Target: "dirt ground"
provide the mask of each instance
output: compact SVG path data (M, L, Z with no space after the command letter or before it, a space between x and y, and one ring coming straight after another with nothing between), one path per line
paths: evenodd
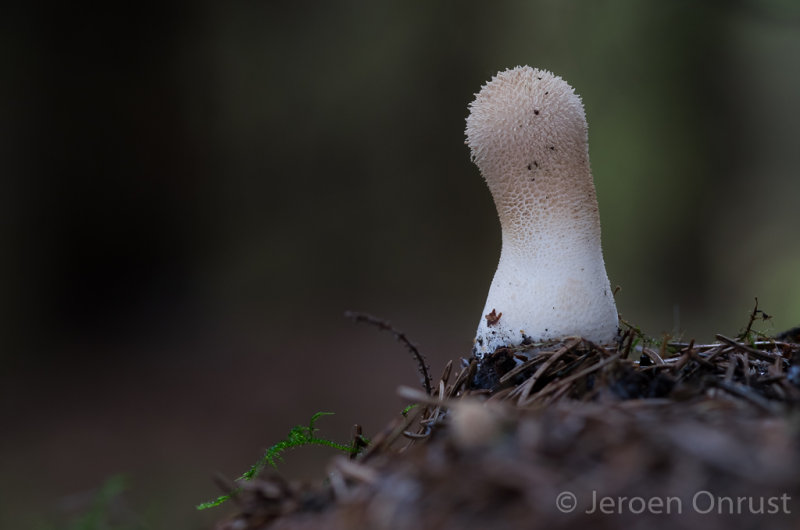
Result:
M238 514L218 524L218 530L295 529L530 529L625 528L786 529L798 527L800 507L800 348L795 331L771 339L750 332L750 327L737 339L719 335L713 344L649 342L634 329L628 329L617 346L608 349L577 338L549 344L531 344L500 350L483 359L463 359L448 365L439 380L430 379L424 360L418 355L423 390L401 386L398 394L417 407L389 421L385 429L368 441L357 435L358 454L333 458L317 483L290 483L270 472L241 485L234 499ZM415 353L414 346L401 334L396 335Z

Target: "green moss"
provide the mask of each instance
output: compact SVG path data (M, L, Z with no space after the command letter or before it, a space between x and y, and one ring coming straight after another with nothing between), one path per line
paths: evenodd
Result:
M281 454L289 449L310 445L318 445L330 447L353 455L358 452L363 445L357 444L350 446L339 443L314 435L319 429L315 426L316 422L320 417L334 414L329 412L318 412L312 416L308 425L299 425L292 428L286 438L268 448L260 460L238 478L237 481L249 481L256 477L267 464L277 469L277 462L282 460ZM197 506L198 511L218 506L227 501L242 488L238 488L228 494L223 495L214 500L202 503Z
M121 510L122 498L128 487L128 479L122 474L109 477L92 495L80 512L72 517L59 521L53 521L46 519L36 522L31 526L39 530L141 530L150 526L136 514L125 510Z

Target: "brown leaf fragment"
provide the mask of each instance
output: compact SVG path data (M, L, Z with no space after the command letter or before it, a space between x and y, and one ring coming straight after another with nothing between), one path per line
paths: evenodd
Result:
M485 315L486 320L489 327L496 325L499 321L503 313L497 313L495 309L493 309L489 314Z

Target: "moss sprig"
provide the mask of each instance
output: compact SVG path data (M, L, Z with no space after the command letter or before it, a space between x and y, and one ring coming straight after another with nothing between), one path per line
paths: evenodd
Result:
M299 425L292 428L285 439L268 448L262 458L253 465L236 480L238 481L249 481L256 477L267 465L277 468L277 462L283 461L281 454L290 449L311 445L317 445L329 447L351 454L359 450L358 447L345 445L320 437L315 434L319 429L315 425L318 419L325 416L334 414L330 412L318 412L312 416L308 425ZM227 494L217 497L217 499L199 504L196 508L202 510L218 506L225 502L242 490L240 486Z

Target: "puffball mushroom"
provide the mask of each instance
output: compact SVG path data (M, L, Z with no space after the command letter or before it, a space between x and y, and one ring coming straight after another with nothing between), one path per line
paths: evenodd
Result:
M494 199L502 230L502 248L499 262L477 330L474 351L479 358L503 346L515 346L527 341L539 342L579 336L600 344L612 343L618 335L618 316L603 260L598 205L589 163L587 125L581 99L564 80L550 72L525 66L500 72L480 90L471 104L466 129L467 145Z

